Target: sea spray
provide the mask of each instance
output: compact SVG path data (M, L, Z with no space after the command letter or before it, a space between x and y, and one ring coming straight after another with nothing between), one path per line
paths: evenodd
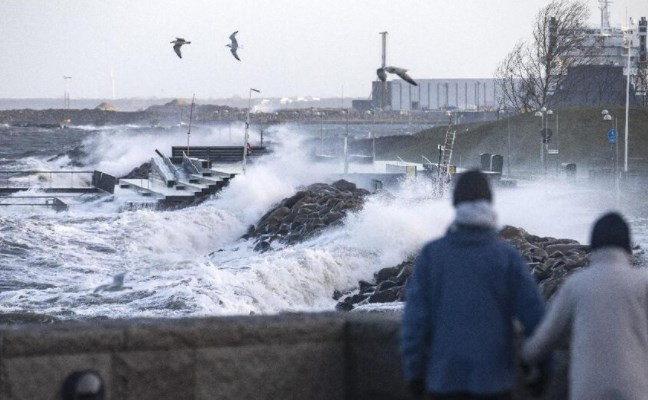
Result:
M68 318L211 315L261 313L302 310L333 310L333 290L345 291L354 288L359 280L369 279L381 268L395 265L418 251L425 242L442 235L453 218L450 198L432 199L430 182L421 177L369 197L361 211L348 215L343 225L304 242L262 254L253 251L253 243L239 239L267 210L305 185L339 179L340 165L313 165L296 127L277 126L265 131L278 146L274 154L260 159L214 198L196 207L170 212L139 211L120 213L106 200L95 200L60 214L42 210L2 210L1 221L0 312L33 312ZM592 187L567 184L549 186L542 182L530 182L517 189L495 189L495 204L502 224L521 226L536 234L582 239L587 233L590 221L611 203L592 201L601 193ZM165 152L185 138L182 130L147 130L121 128L89 134L84 145L89 152L86 168L113 168L112 173L126 172L148 159L156 147ZM113 275L126 271L125 284L132 289L94 293L96 287L111 282ZM201 130L207 144L228 144L229 128ZM242 137L242 130L233 126L233 135ZM201 144L198 132L193 143Z

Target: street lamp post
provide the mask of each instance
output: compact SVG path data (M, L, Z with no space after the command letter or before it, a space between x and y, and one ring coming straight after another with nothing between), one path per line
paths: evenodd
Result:
M614 142L615 146L615 154L614 158L615 160L614 164L615 168L615 176L616 206L618 209L620 202L620 193L619 170L619 165L618 161L619 157L618 142L618 134L617 125L618 119L616 113L604 109L601 113L604 121L610 121L614 118L614 122L613 124L616 138Z
M323 151L324 144L323 125L323 121L325 113L323 112L319 112L320 120L320 154L324 154Z
M70 76L63 76L64 82L64 108L69 110L70 106L70 97L68 89L68 80L72 79L72 77Z
M630 60L631 62L632 39L632 28L634 24L633 18L629 18L629 25L626 32L627 38L628 51L627 62L627 73L626 96L625 121L625 129L624 152L624 172L627 173L628 171L628 147L629 125L629 99L630 87L631 71L631 67Z
M372 118L371 123L371 129L370 133L369 138L372 139L372 162L375 163L376 156L375 145L375 110L369 110L365 112L370 115L371 115Z
M544 106L534 114L537 117L541 117L541 163L544 170L545 176L547 172L547 166L545 156L545 151L547 147L549 139L547 132L547 122L548 116L553 114L553 110L547 110Z
M245 127L244 137L243 160L242 171L243 169L243 174L246 174L246 169L247 157L249 141L248 133L250 121L251 97L253 91L259 93L260 93L260 90L251 88L249 90L249 96Z
M510 178L511 174L511 141L510 120L510 115L508 111L508 109L506 114L507 122L507 174Z
M349 115L348 110L344 109L343 112L346 116L346 125L344 141L344 174L348 174L349 170L348 149L349 129L348 131L349 125Z

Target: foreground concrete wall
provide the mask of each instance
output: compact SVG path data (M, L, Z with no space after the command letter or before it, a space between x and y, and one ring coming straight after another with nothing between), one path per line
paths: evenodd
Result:
M94 369L100 373L106 385L108 399L272 399L289 398L312 399L345 399L345 320L331 315L288 315L284 316L162 320L141 320L93 324L71 323L49 326L25 326L0 330L0 399L59 399L63 381L73 370Z
M72 323L44 326L22 326L0 329L0 399L59 399L63 381L73 371L95 369L102 377L106 386L106 399L310 399L343 400L410 399L401 371L398 344L400 319L393 315L329 314L296 314L269 316L160 320L136 320L113 322ZM530 398L518 389L515 398ZM563 395L554 392L551 398L558 399Z

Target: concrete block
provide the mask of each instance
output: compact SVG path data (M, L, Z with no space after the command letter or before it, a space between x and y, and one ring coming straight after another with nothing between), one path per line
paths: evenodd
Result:
M98 325L91 325L87 323L66 323L53 326L27 326L14 329L9 329L2 332L2 357L14 357L35 355L58 354L91 353L97 353L119 351L124 347L124 334L122 329L118 327L109 327Z
M196 355L196 399L250 399L261 400L280 399L341 400L345 398L345 347L343 343L301 343L293 344L256 345L252 346L204 349L199 350Z
M113 389L116 399L125 400L133 399L142 400L178 400L194 398L194 352L190 350L186 351L147 351L120 353L114 355L113 364Z
M0 398L8 400L60 400L62 387L65 378L75 371L90 369L96 370L101 376L106 386L105 400L113 399L111 389L111 354L80 354L78 355L52 355L32 357L3 358L0 362Z

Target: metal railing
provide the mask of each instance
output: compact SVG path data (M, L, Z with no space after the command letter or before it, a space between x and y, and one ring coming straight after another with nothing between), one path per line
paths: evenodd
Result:
M91 187L92 177L93 171L81 171L63 170L59 171L45 170L0 170L0 177L4 177L3 188L24 188L37 187L54 189L55 188L87 188ZM65 179L55 182L54 177L61 175L69 175L69 180ZM78 176L88 176L87 181L81 181ZM26 182L15 178L26 178ZM37 177L31 180L36 174Z
M27 206L50 207L57 211L65 211L69 209L67 204L57 197L51 196L8 196L6 197L0 196L0 206Z

